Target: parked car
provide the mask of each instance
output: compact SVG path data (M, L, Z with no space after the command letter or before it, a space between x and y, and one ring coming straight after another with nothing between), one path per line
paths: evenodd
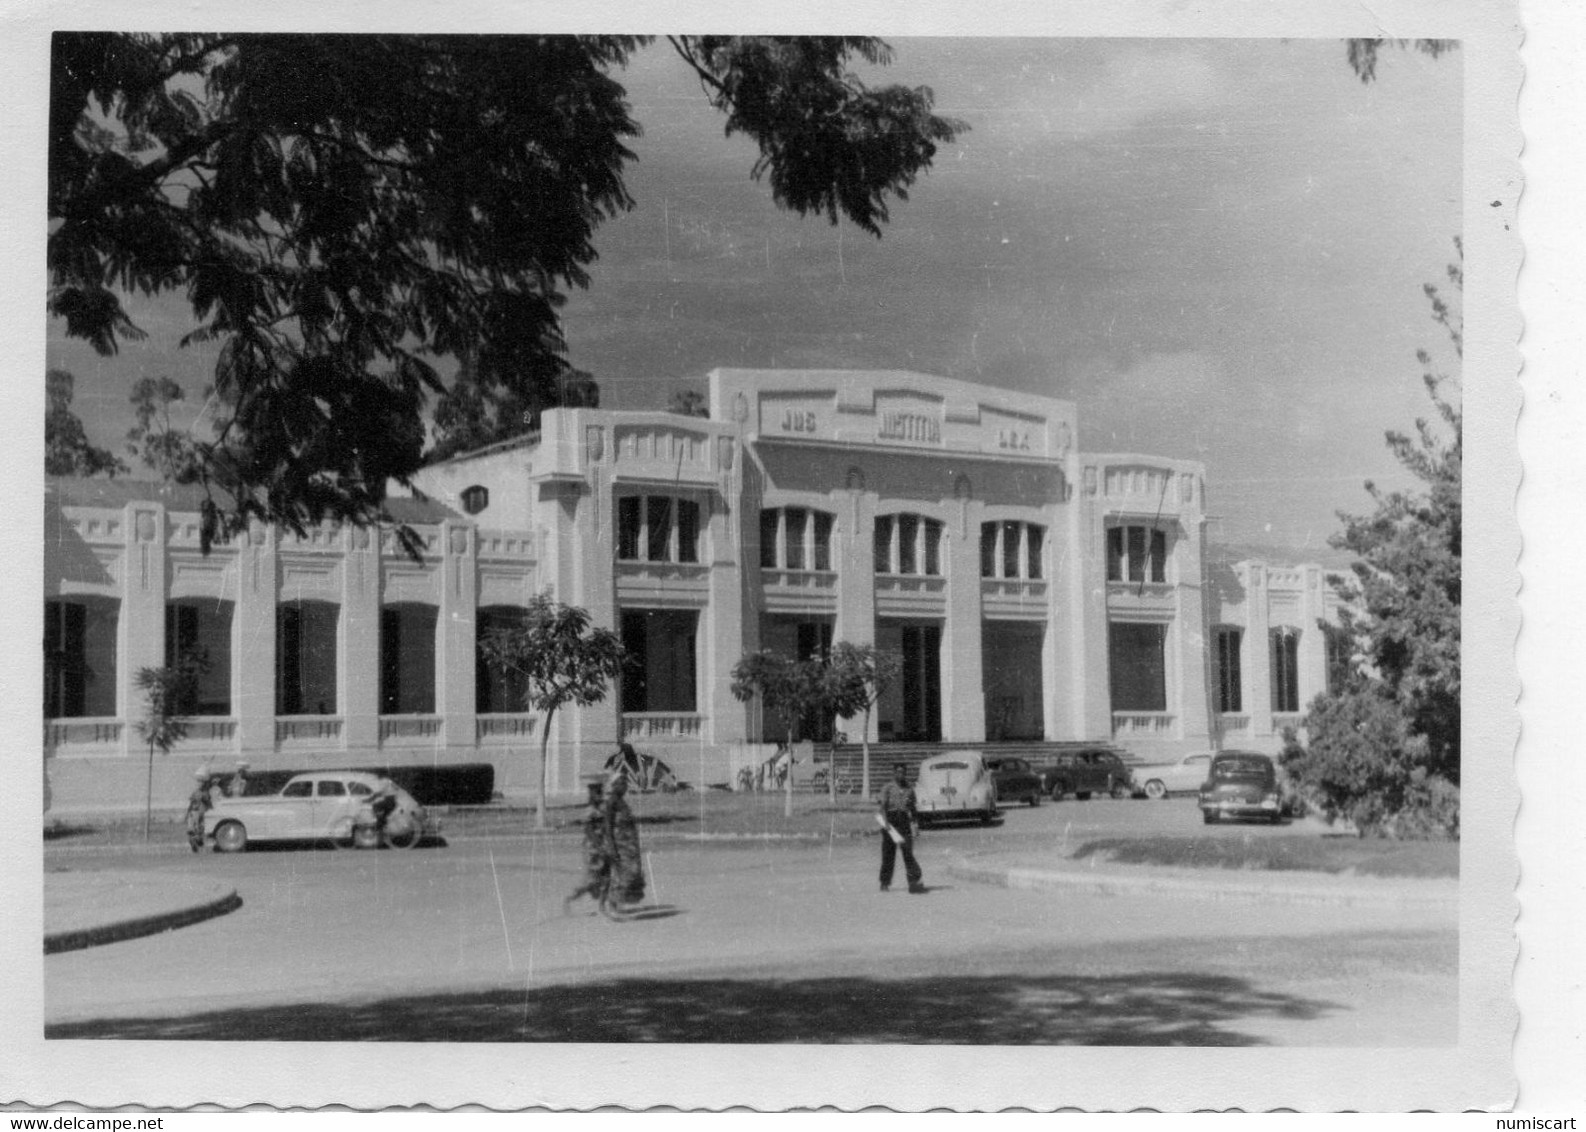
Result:
M218 799L205 816L205 835L219 852L240 852L252 841L301 841L377 845L381 838L368 834L377 827L372 804L386 780L377 775L359 771L333 770L301 773L288 780L278 793ZM405 789L394 788L396 803L386 821L385 843L407 848L438 832L439 826Z
M1225 818L1263 818L1276 824L1283 814L1276 767L1272 758L1255 752L1222 751L1212 759L1207 778L1200 788L1198 803L1205 823L1210 824Z
M1127 798L1133 789L1131 772L1116 752L1101 748L1059 753L1041 768L1049 794L1055 802L1061 800L1065 794L1072 793L1080 800L1089 799L1093 793L1103 793L1115 798Z
M1174 792L1195 792L1207 778L1211 763L1216 752L1192 752L1171 763L1142 765L1132 768L1134 781L1138 792L1151 799L1161 799Z
M1043 779L1031 767L1025 759L1014 757L985 758L985 765L992 776L999 804L1023 800L1033 807L1038 806L1045 791Z
M922 824L935 819L970 817L989 823L998 815L997 787L981 755L974 751L950 751L926 759L920 765L914 788L919 819Z

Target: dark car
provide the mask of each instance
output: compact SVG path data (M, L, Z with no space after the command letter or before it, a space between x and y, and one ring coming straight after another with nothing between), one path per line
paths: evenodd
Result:
M1116 752L1106 749L1089 749L1062 753L1046 761L1041 770L1048 791L1054 801L1061 800L1065 794L1072 793L1080 800L1088 799L1093 793L1103 793L1115 798L1127 798L1132 792L1131 772Z
M1199 805L1205 823L1210 824L1225 818L1257 818L1277 823L1284 814L1275 763L1269 756L1253 752L1225 751L1215 755L1199 794Z
M1008 803L1023 800L1033 807L1039 805L1044 791L1044 782L1025 759L1014 757L991 757L984 760L986 766L991 772L999 802Z

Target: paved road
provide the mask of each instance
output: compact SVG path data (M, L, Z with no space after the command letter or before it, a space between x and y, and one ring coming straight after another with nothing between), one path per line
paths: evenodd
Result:
M50 867L127 867L228 877L245 903L232 915L164 935L48 957L45 1010L51 1036L334 1039L990 1042L1078 1044L1436 1045L1453 1040L1457 1010L1457 931L1452 915L1429 910L1214 903L1174 898L1023 892L950 880L942 867L952 852L1041 847L1146 825L1167 832L1202 828L1192 804L1103 801L1012 811L1000 828L930 831L921 843L929 894L877 893L875 838L815 844L700 844L669 835L649 838L650 907L634 922L616 923L561 904L578 871L577 845L570 837L457 839L448 847L407 852L277 851L238 856L97 852L51 854ZM1293 826L1215 829L1215 836L1315 836Z

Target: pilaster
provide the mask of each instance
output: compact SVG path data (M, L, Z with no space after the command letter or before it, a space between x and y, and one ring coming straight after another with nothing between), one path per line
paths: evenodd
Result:
M381 538L379 530L348 524L342 530L341 607L338 622L338 712L341 717L343 745L349 751L377 751L380 745L381 606L382 602L381 563Z
M949 521L944 532L947 569L945 600L946 609L939 666L942 699L943 739L954 742L979 742L985 739L985 703L982 655L982 625L979 556L980 503L971 499L960 500L962 510L956 521Z
M477 533L471 524L448 521L441 526L442 555L436 650L436 710L442 721L442 743L453 752L471 750L476 744L476 691L475 650L477 594Z
M276 678L277 659L276 616L279 566L277 554L278 532L255 522L238 537L238 599L234 619L233 655L236 674L234 708L237 719L239 756L257 763L276 751Z
M143 695L136 686L136 675L141 668L158 668L165 664L165 599L167 591L167 539L165 509L161 504L141 501L129 504L125 510L126 568L122 581L121 609L117 627L119 663L116 670L118 714L127 722L123 730L124 750L134 750L141 746L137 725L147 716Z
M1244 563L1247 618L1246 630L1242 639L1241 663L1244 701L1250 717L1251 735L1264 737L1272 735L1270 621L1268 580L1264 564L1257 562Z

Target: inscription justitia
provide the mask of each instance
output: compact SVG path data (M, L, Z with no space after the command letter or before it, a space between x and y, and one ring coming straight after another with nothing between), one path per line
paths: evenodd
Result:
M893 439L941 443L941 426L939 420L919 414L900 412L883 412L877 434L879 439Z

